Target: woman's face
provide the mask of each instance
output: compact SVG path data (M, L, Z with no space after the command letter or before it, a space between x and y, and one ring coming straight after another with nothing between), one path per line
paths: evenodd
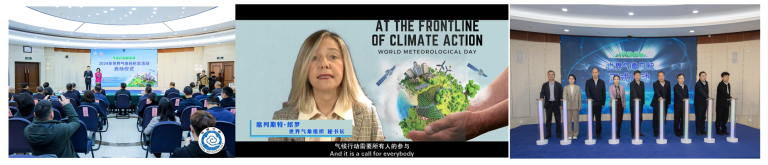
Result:
M568 80L570 84L574 84L575 80L575 78L571 76L569 76Z
M613 78L614 84L618 85L620 81L620 78L619 77L615 77Z
M332 90L338 88L343 78L343 71L344 69L342 56L340 48L335 40L330 38L324 38L321 42L314 54L310 55L309 71L308 77L313 89L322 90Z
M100 69L95 70L98 72L100 72Z

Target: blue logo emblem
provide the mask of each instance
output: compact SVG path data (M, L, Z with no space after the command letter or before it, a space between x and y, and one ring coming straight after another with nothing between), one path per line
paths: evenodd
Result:
M215 154L219 152L224 148L225 140L223 133L217 128L213 127L209 127L209 128L204 129L200 135L200 139L198 142L200 146L203 151L209 154Z

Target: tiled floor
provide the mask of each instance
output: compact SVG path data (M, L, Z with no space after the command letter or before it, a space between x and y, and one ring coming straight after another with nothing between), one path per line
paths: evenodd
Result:
M140 133L137 129L136 122L137 119L135 114L131 114L131 119L118 119L114 118L114 114L110 114L108 119L109 121L109 127L107 131L102 133L102 141L109 144L107 145L103 144L99 150L93 152L93 156L96 158L145 158L146 150L142 150L141 146L134 144L140 142ZM91 153L85 154L79 153L78 155L82 158L92 158ZM168 153L164 153L160 156L163 158L167 158L171 155ZM156 158L151 152L148 156L150 158ZM99 134L97 132L96 137L98 141Z

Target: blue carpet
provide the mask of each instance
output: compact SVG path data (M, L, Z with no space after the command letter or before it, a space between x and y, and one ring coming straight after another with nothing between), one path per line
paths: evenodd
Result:
M682 138L675 136L672 127L673 120L666 121L665 136L668 144L657 144L656 139L653 135L652 120L643 120L641 132L647 136L639 138L644 142L640 145L631 144L630 120L626 120L622 123L620 144L612 145L607 142L611 137L611 121L603 121L602 139L596 139L596 144L587 146L584 142L587 138L587 123L584 121L579 124L580 128L578 138L569 145L560 145L560 140L556 136L554 122L551 130L552 137L548 139L548 144L540 146L535 144L539 137L538 124L532 125L523 125L510 130L510 158L760 158L760 130L736 123L736 137L740 141L733 143L726 141L727 136L716 135L713 127L711 136L715 139L715 143L705 143L706 134L698 137L695 133L695 122L689 121L689 137L693 143L687 144L680 143ZM730 122L728 126L730 130Z

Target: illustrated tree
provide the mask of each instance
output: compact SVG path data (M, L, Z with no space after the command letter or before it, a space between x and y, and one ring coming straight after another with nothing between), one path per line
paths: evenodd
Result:
M477 84L474 84L474 81L470 79L466 85L466 89L465 94L469 96L470 98L474 98L474 97L477 93L477 92L480 88L481 87Z
M429 70L432 74L433 73L436 71L432 68L429 68Z

